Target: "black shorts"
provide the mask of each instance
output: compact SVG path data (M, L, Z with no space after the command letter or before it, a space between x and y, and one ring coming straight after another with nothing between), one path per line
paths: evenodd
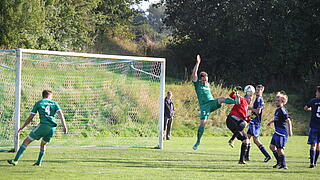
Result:
M234 116L230 116L230 114L227 118L226 123L227 127L230 129L233 134L235 134L237 139L242 141L246 139L248 139L247 133L244 131L245 125L246 127L246 122L242 119Z

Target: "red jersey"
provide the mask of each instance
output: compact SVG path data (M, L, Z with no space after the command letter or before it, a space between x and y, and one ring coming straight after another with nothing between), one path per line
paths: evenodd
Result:
M248 105L248 104L245 98L241 97L240 98L240 102L239 104L235 104L232 109L230 113L229 114L229 115L233 115L246 121L248 121L247 117Z

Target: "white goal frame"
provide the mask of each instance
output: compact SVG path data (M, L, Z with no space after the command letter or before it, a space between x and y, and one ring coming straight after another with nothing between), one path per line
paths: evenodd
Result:
M161 62L161 68L160 76L155 76L160 78L160 87L159 92L160 90L159 113L160 111L159 118L159 133L158 148L163 150L163 138L164 116L164 108L165 86L165 67L166 59L164 58L140 57L134 56L106 55L102 54L80 53L73 52L51 51L46 50L24 49L16 49L16 69L9 68L16 72L15 95L15 113L14 117L15 121L14 146L14 150L17 151L19 146L19 137L18 130L20 127L20 116L21 94L21 79L22 63L23 59L22 58L24 53L41 54L48 55L67 56L74 57L97 58L103 59L124 60L129 60L127 61L134 60L154 62ZM148 74L148 73L138 69L131 67L137 71ZM149 73L149 75L154 75L152 74ZM8 68L7 66L3 68Z

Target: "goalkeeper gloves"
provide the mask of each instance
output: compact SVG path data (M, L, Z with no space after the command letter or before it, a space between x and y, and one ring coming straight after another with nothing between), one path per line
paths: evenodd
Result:
M248 118L249 122L250 121L256 117L258 116L254 113L251 113L250 117L249 115Z
M240 86L236 86L233 88L233 92L241 91L242 89L242 87Z

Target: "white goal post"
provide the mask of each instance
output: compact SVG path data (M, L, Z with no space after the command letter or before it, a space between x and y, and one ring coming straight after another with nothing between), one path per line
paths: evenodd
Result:
M165 58L159 58L128 56L83 53L25 49L16 49L15 54L15 66L2 56L11 56L12 62L13 52L9 55L0 52L0 79L7 79L6 75L10 72L15 71L14 118L14 123L0 122L0 137L4 124L14 124L14 150L18 149L20 137L26 137L32 127L39 123L38 114L33 124L20 135L16 132L22 123L26 120L35 102L41 99L41 93L43 89L53 90L53 99L59 103L66 117L67 124L69 128L69 134L63 135L58 125L52 145L63 146L78 146L135 147L158 148L163 149L163 130L165 86ZM9 85L0 87L0 97L5 96L10 100L8 92ZM7 144L0 141L0 148Z

